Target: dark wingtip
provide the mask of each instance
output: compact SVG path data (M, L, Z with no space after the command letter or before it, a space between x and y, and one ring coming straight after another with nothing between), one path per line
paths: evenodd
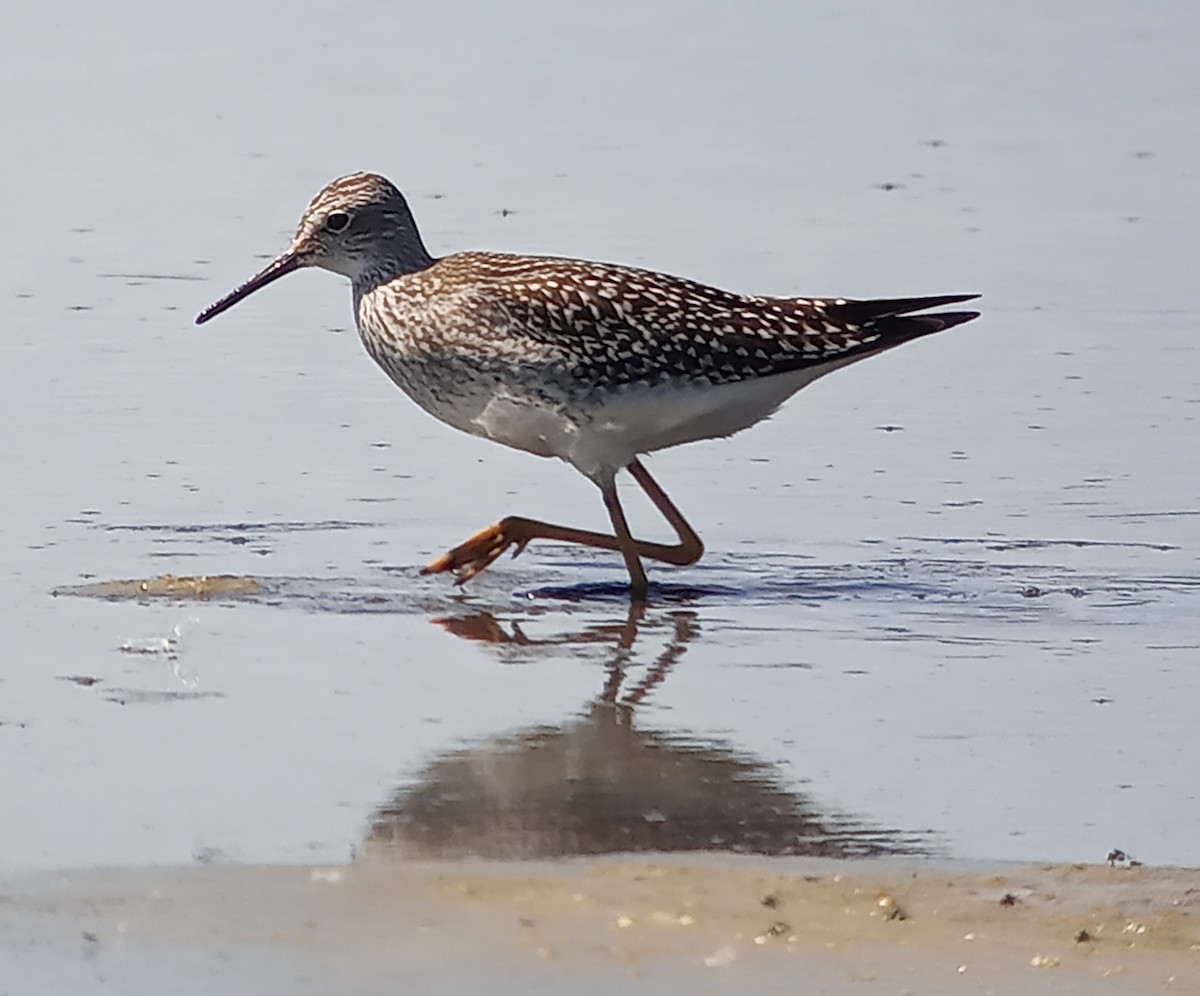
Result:
M926 317L941 317L937 316L917 316L913 314L977 299L979 294L958 294L903 298L849 300L830 311L837 316L835 320L858 325L883 321L901 316Z
M944 295L923 298L899 299L894 302L905 309L897 314L963 303L980 299L982 295L977 293L970 293L966 294Z
M914 316L933 320L937 320L940 326L939 331L948 329L975 319L981 316L981 312L969 311L968 312L946 313L942 313L926 316Z

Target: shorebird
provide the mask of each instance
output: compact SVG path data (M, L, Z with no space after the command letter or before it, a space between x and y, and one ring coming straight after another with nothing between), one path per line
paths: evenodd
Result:
M468 252L436 258L428 252L402 192L383 176L359 172L330 182L307 206L290 247L255 276L197 316L201 325L269 283L303 266L326 269L350 278L357 326L367 351L397 385L428 413L457 429L540 456L562 458L599 487L614 533L606 534L508 515L427 565L424 573L454 572L460 585L484 570L511 546L517 556L532 540L550 540L620 552L628 569L632 599L645 600L649 586L642 557L683 567L699 560L704 548L700 538L646 469L639 456L676 445L734 434L765 419L797 391L829 372L928 334L939 332L979 317L971 311L913 314L974 299L975 294L870 300L752 296L728 292L685 279L627 266L554 257ZM614 481L626 469L677 534L674 546L632 537Z

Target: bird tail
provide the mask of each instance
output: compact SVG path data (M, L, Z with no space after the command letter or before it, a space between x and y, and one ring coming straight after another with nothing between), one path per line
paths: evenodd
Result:
M868 326L882 335L869 346L871 352L889 348L922 336L946 330L979 317L979 312L971 311L943 312L925 315L912 313L977 299L980 295L968 294L896 299L856 300L828 309L831 320L861 326Z

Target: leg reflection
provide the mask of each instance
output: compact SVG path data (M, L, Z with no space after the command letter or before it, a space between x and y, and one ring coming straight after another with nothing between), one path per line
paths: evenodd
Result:
M579 624L574 614L537 614L506 622L486 613L436 621L445 631L485 645L502 660L550 663L598 650L604 658L605 676L600 695L556 724L527 726L452 745L405 781L375 814L364 854L378 857L526 859L641 851L698 851L845 856L886 853L923 853L930 848L928 838L877 827L836 811L809 795L793 764L784 769L711 734L688 727L686 715L672 710L656 727L651 700L671 687L665 680L702 636L696 612L658 610L634 603L621 617ZM514 702L541 691L537 667L514 672ZM639 663L640 650L658 644L648 663ZM645 670L629 685L638 667Z

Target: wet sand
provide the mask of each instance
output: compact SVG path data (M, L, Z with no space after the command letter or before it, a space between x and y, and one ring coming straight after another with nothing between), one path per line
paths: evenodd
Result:
M0 885L0 969L20 968L26 987L5 992L219 992L367 993L405 991L427 984L459 992L695 992L1139 994L1196 992L1200 982L1200 871L1077 865L1020 866L977 871L895 862L737 859L722 857L574 860L555 863L393 862L367 854L347 867L229 867L41 874Z

